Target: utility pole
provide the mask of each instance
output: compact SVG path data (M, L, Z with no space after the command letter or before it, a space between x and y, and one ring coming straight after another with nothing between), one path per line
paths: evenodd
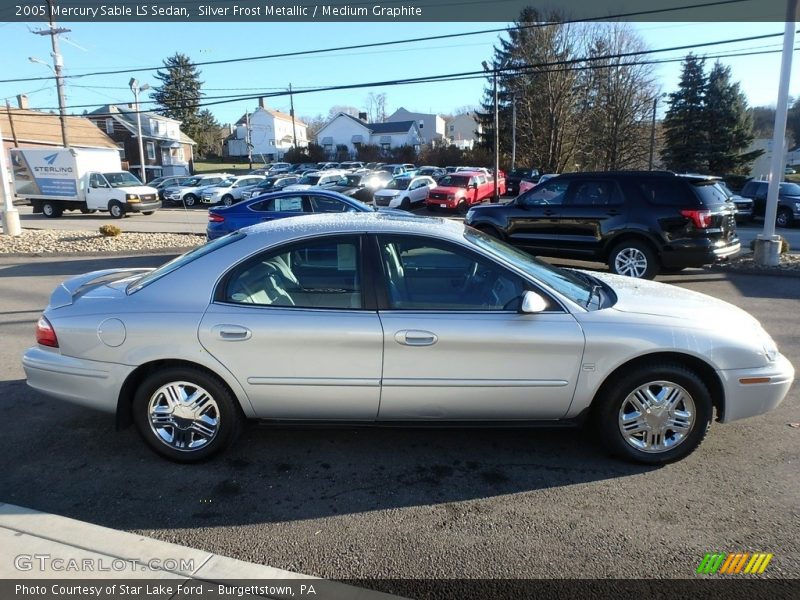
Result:
M772 156L766 202L763 233L759 234L755 243L754 259L757 264L765 266L777 266L780 262L780 239L775 233L775 224L780 183L783 178L785 164L784 147L788 108L788 101L795 34L795 24L798 4L798 0L788 0L786 16L779 85L772 146Z
M15 149L19 147L18 139L16 133L11 111L10 104L8 100L6 100L6 109L10 127L13 141Z
M512 97L512 139L511 162L510 166L512 172L515 168L516 148L516 130L517 116L516 97L514 94Z
M141 121L141 113L139 99L140 92L151 88L147 83L140 86L138 82L134 77L129 81L129 85L134 95L135 101L135 106L137 121L137 134L140 164L140 170L141 180L143 184L147 182L146 175L146 169L145 164L146 158L144 154Z
M295 115L293 101L292 86L290 82L289 86L290 102L290 114L292 123L293 139L293 146L296 151L297 148L297 141L295 121Z
M491 202L495 203L499 201L499 119L498 92L498 70L497 65L495 62L491 69L493 81L494 115L494 178L494 193ZM484 71L489 72L490 70L485 60L482 64Z
M652 171L654 166L654 151L655 143L656 121L657 104L658 100L658 95L653 100L652 120L651 127L650 151L649 154L649 170Z
M21 236L21 228L18 211L13 204L13 196L10 190L9 181L9 171L7 167L6 160L7 152L4 145L2 131L0 131L0 196L2 196L3 206L2 220L3 234L10 236Z
M248 155L249 169L252 170L252 149L251 136L250 117L249 112L246 112L245 118L246 122L246 134L245 139Z
M33 33L44 36L48 34L51 38L52 53L58 97L60 122L62 133L62 140L64 147L69 147L66 120L66 103L64 89L64 81L62 71L63 63L63 59L59 48L58 35L71 31L65 28L57 28L54 21L53 10L54 0L47 0L49 21L49 28L35 31Z

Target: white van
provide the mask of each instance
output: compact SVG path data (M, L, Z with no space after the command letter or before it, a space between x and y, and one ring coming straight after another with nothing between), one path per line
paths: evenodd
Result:
M15 194L19 197L28 200L34 211L39 212L50 218L60 217L65 210L79 210L83 213L107 211L115 218L122 218L126 213L135 212L149 215L162 206L156 189L142 184L134 175L122 169L118 151L113 149L80 149L76 148L32 149L10 149Z

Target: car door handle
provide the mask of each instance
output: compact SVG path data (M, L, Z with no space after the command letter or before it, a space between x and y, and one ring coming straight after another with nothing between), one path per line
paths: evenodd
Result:
M252 335L252 331L245 327L234 325L229 325L217 325L212 328L212 332L217 339L224 341L244 341L250 339Z
M434 344L438 341L438 337L433 332L418 330L400 330L395 335L395 339L397 343L409 346L429 346Z
M542 213L546 216L551 216L556 214L556 211L554 211L550 209L547 209Z

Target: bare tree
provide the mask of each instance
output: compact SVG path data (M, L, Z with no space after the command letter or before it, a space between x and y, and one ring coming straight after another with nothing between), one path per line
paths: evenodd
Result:
M366 106L366 112L368 116L368 121L372 123L386 122L387 112L386 108L387 104L387 97L386 93L378 93L370 92L366 98L365 102Z

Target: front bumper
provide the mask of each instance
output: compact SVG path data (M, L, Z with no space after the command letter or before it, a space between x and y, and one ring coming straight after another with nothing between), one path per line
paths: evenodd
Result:
M98 410L112 413L116 412L120 391L125 380L135 368L131 366L94 361L63 356L56 351L49 351L36 346L28 349L24 354L22 362L29 386L44 394L79 405Z
M154 200L152 201L145 201L132 203L128 202L125 203L125 208L126 212L140 212L153 211L158 209L162 207L162 202L159 200Z
M783 355L779 354L775 361L763 368L723 370L717 372L722 381L725 397L723 414L720 422L725 423L765 413L774 409L781 403L786 396L794 380L795 371L791 363ZM767 380L760 383L741 383L742 379Z

